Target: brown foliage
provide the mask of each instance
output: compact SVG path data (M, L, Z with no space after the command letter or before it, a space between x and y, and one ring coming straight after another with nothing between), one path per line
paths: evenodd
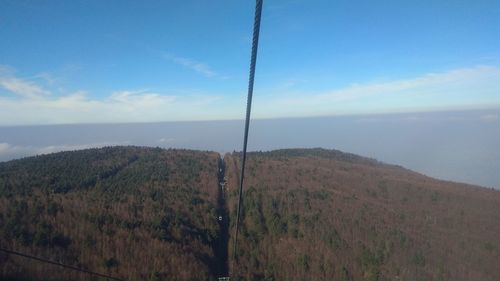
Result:
M436 180L408 170L339 151L317 149L303 150L298 149L249 154L248 160L238 258L232 269L232 280L451 280L500 280L500 192L475 186ZM217 163L219 157L217 153L130 147L116 147L59 153L0 163L0 246L76 266L132 280L215 280L215 242L221 235L217 220ZM3 279L36 280L94 280L89 276L17 257L0 254L0 275ZM239 154L227 154L224 159L228 178L226 195L230 218L230 236L234 230L237 190L239 175Z
M211 243L219 235L215 215L217 192L217 162L219 158L217 153L128 147L109 148L60 153L4 163L0 168L0 212L1 246L7 248L75 266L131 280L214 280L211 268L214 258ZM25 280L90 280L95 278L88 275L10 255L3 255L0 259L0 276ZM99 174L89 187L86 179L92 176L93 166ZM66 183L62 193L57 183L44 179L55 178ZM28 188L23 177L29 178L32 184ZM58 169L45 169L46 165ZM133 159L133 161L124 161L120 159Z
M500 192L475 186L437 180L396 166L387 165L373 160L335 151L315 149L311 150L285 150L266 153L253 153L248 156L245 184L242 229L239 241L238 262L232 272L245 280L465 280L500 280ZM228 203L234 223L238 178L239 154L227 154L225 158L229 179L228 186L231 196Z

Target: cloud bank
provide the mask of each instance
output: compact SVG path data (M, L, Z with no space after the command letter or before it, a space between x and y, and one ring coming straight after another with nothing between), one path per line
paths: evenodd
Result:
M37 83L36 78L31 79L16 77L12 71L6 71L4 66L0 72L0 126L27 125L54 124L99 123L144 122L191 120L197 120L204 109L212 109L210 105L220 98L216 95L185 94L181 96L153 91L147 89L139 90L121 90L115 91L106 96L95 98L83 90L62 94L56 94L57 90L48 89ZM206 110L205 117L215 117L215 110Z
M79 144L62 144L58 145L38 146L31 145L27 146L15 145L7 143L0 143L0 161L8 160L23 157L46 154L63 151L69 151L85 149L92 148L99 148L107 146L122 145L128 145L128 142L99 142L101 143Z
M414 78L375 83L355 84L339 89L318 93L301 92L283 95L279 94L266 96L266 102L262 101L254 107L257 114L269 117L334 115L351 114L361 114L439 110L460 109L500 108L500 68L489 66L479 66L470 68L456 69L440 73L430 73Z
M42 86L35 78L31 79L16 76L10 67L0 66L0 126L47 124L102 123L142 122L242 119L244 117L245 93L207 94L194 93L172 94L145 89L137 90L118 90L101 97L93 97L87 92L83 90L62 94L50 88L49 84ZM417 77L376 83L354 84L338 89L322 92L295 92L292 86L282 90L255 89L253 118L297 117L400 112L500 108L500 68L492 66L478 66L468 68L456 69L440 73L430 73ZM209 68L188 59L173 57L172 59L208 76L215 74ZM485 116L484 121L495 121L499 116Z

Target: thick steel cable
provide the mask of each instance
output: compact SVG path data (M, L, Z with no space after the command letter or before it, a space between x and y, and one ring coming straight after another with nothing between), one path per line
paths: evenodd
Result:
M240 181L237 212L236 225L234 238L233 255L233 264L236 257L239 226L242 197L244 177L246 158L249 126L252 100L255 74L256 60L258 47L260 27L263 0L256 0L256 6L254 24L253 37L251 59L249 80L247 102L246 116L244 136L243 147L242 161L241 166Z
M121 279L104 274L91 271L73 266L64 264L57 262L45 259L39 257L33 256L18 252L2 248L0 248L0 251L10 254L20 256L25 258L32 259L37 261L46 263L59 266L84 273L85 273L97 276L104 278L120 281L122 281L125 279Z

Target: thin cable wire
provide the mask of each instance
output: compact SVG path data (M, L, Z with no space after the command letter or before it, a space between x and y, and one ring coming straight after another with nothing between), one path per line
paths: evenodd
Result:
M49 260L33 256L18 252L2 248L0 248L0 251L10 254L20 256L22 257L31 259L50 264L59 266L73 270L97 276L104 278L121 281L124 281L124 279L121 279L104 274L98 273L72 266Z
M249 80L247 102L246 116L244 136L242 161L240 177L240 181L238 201L237 214L235 234L234 238L233 257L233 264L236 257L239 226L242 197L244 177L246 158L249 126L252 100L255 74L256 60L258 47L260 27L263 0L256 0L256 5L254 25L253 36L251 59Z

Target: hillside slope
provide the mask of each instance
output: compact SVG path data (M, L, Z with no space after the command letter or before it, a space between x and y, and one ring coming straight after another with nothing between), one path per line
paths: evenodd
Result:
M249 154L247 167L241 233L238 244L237 261L233 264L231 280L416 280L500 280L500 191L433 179L405 169L340 151L317 149L290 149ZM239 153L227 154L224 158L227 181L225 195L229 213L229 243L223 226L227 221L218 183L224 176L218 172L219 154L212 152L135 147L113 147L59 153L0 163L0 247L10 249L131 280L216 280L218 271L228 266L220 259L228 244L231 258L232 251L239 169ZM95 280L87 275L14 256L0 253L0 280ZM216 221L222 211L223 221Z
M484 188L433 179L399 167L383 164L373 160L332 150L314 149L293 149L259 153L251 153L248 157L244 197L242 230L239 239L238 261L233 269L237 275L245 280L406 280L500 280L500 192ZM239 174L239 155L234 153L225 156L229 195L228 202L232 219L230 235L234 233L237 186Z
M212 243L219 236L216 218L218 153L131 147L114 147L59 153L0 163L0 246L6 248L131 280L215 280L213 268L215 261ZM14 256L0 253L0 279L15 280L90 280L88 275Z

